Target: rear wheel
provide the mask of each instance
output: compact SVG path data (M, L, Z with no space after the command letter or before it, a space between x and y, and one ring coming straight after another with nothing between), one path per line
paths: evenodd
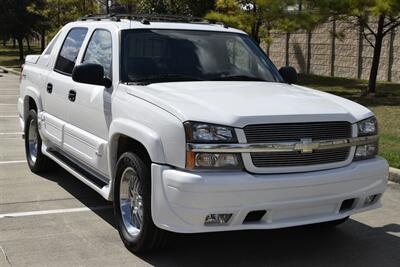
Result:
M41 173L50 169L50 163L51 163L50 159L45 156L41 151L42 143L38 128L38 121L37 112L33 109L29 111L27 119L25 123L25 149L28 165L32 172L37 173Z
M150 166L143 161L139 156L133 153L127 152L121 156L117 164L117 172L114 190L114 210L116 221L120 236L123 242L128 249L133 252L142 252L148 250L153 250L161 247L165 245L167 240L168 232L158 228L154 225L151 214L151 187Z

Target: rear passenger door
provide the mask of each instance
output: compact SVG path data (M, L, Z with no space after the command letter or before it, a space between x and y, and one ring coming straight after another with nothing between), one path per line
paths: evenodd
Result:
M110 122L111 124L111 100L113 89L105 87L75 82L73 88L76 93L75 101L68 101L69 122L66 126L65 133L65 149L77 159L103 176L108 176L107 151L107 144ZM83 53L81 64L90 63L98 64L103 66L105 76L112 79L113 47L113 41L111 31L104 29L95 29L92 33Z
M63 135L65 125L68 120L68 113L67 106L69 93L72 87L72 71L76 63L83 42L86 36L88 29L79 27L70 29L64 40L56 59L54 68L49 74L44 93L44 128L42 131L46 138L50 140L54 144L60 147L63 145Z

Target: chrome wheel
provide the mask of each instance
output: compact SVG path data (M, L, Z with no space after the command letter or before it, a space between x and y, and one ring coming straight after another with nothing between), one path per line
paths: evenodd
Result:
M28 152L29 158L32 162L33 164L36 162L38 149L38 140L37 127L37 123L35 119L30 120L28 135L27 137L28 139L28 146L29 150Z
M125 227L129 234L134 237L138 235L142 229L143 223L143 200L141 195L139 191L140 183L139 178L136 171L132 168L128 166L123 173L121 179L119 199L122 218Z

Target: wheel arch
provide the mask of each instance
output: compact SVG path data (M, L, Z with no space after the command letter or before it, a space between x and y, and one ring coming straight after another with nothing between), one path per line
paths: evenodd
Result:
M109 170L111 179L110 188L110 199L113 195L114 185L114 181L116 173L116 167L118 159L123 153L128 151L138 153L144 161L151 165L152 162L161 163L165 163L165 156L161 138L155 131L145 126L129 120L123 119L118 119L113 121L110 128L109 147L108 145Z
M40 97L40 92L34 88L28 87L25 92L25 95L23 99L23 114L24 122L26 119L28 114L31 109L35 109L38 113L43 110L42 102Z

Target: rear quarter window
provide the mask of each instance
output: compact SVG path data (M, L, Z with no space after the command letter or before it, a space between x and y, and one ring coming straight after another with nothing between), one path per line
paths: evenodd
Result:
M69 32L64 41L59 54L55 65L54 70L63 74L71 75L74 67L80 50L88 30L85 28L73 28Z

